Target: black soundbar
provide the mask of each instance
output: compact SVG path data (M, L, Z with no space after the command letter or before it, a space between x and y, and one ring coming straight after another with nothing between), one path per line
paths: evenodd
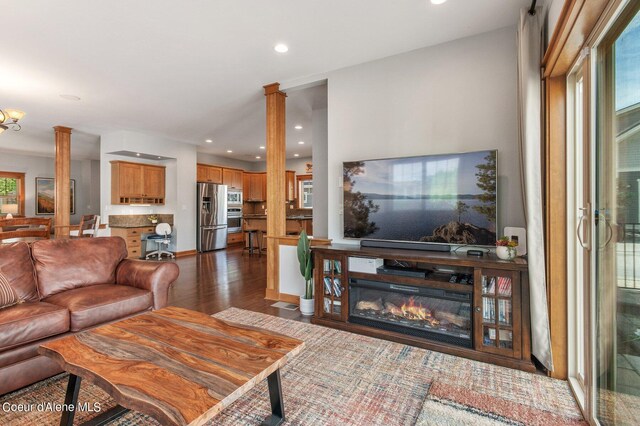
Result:
M394 249L415 250L426 251L447 252L451 252L451 246L447 244L438 244L422 242L409 242L389 241L371 240L363 239L360 243L361 247L380 248Z

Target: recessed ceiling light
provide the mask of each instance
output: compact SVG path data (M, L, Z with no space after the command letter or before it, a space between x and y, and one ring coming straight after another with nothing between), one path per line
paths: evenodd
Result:
M299 141L298 143L299 145L303 145L306 143L303 141Z
M261 159L261 156L257 156L254 158L258 159Z
M158 156L157 159L162 159L162 157L160 156Z
M140 153L136 153L136 155L138 158L141 154Z
M264 150L265 148L265 146L260 146L259 149Z
M289 49L287 45L280 43L281 44L277 44L274 48L275 51L279 53L284 53L288 52Z
M299 154L294 154L294 157L299 157Z
M431 3L435 5L439 5L444 3L447 1L445 0L431 0Z
M207 143L211 143L214 142L210 139L206 139L205 142Z
M228 153L232 153L234 151L230 150L225 151Z
M299 130L303 129L303 126L298 124L299 125L297 125L293 127L297 130Z
M65 94L61 94L60 97L66 100L75 101L80 101L81 99L80 97L73 95Z

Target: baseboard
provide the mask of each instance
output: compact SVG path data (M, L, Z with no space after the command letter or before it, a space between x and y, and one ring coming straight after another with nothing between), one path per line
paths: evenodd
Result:
M175 253L176 258L184 257L189 256L196 255L197 253L197 252L194 248L193 250L189 250L178 252Z
M300 296L283 293L279 293L279 299L280 301L289 303L299 305L300 301Z

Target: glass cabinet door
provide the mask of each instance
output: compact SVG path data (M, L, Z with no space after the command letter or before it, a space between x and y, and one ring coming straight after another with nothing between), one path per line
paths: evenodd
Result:
M334 319L343 320L344 314L346 313L343 309L343 301L346 300L343 271L343 260L340 258L333 259L325 258L322 261L322 272L320 275L322 282L322 293L320 309L321 316Z
M475 299L475 346L476 350L516 357L520 357L520 310L514 310L514 306L519 306L519 282L517 274L509 271L502 271L482 270L476 280Z

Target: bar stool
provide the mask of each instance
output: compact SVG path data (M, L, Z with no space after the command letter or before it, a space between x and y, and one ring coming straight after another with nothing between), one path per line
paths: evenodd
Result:
M260 256L261 254L261 245L260 240L258 237L258 229L245 229L243 232L248 240L248 245L243 248L243 255L245 250L248 250L250 256L256 252ZM254 247L254 238L257 243L257 247Z

